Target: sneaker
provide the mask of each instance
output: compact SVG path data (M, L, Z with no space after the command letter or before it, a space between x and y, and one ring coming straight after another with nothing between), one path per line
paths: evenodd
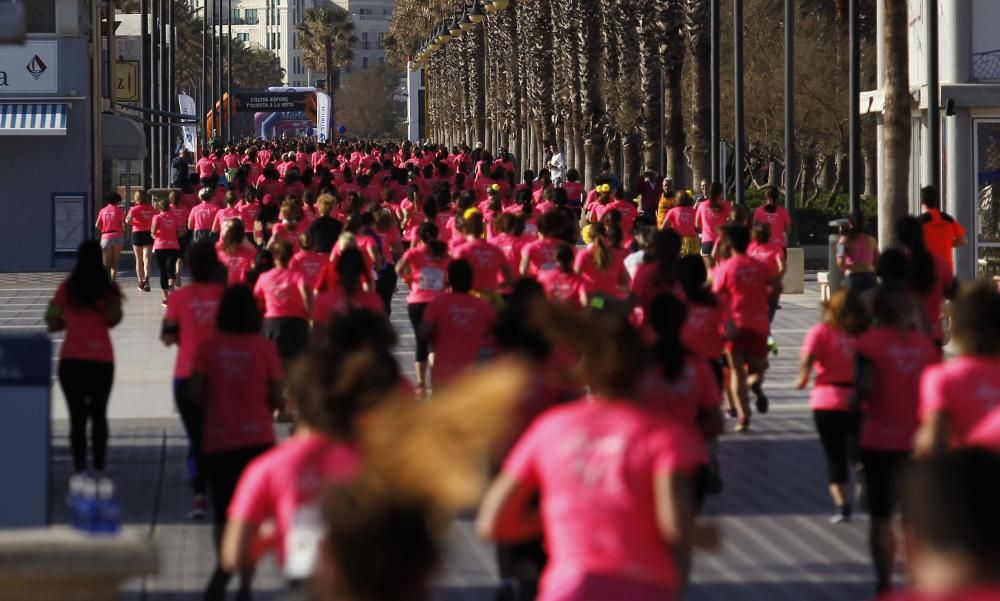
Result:
M733 430L738 433L742 433L748 431L750 427L750 422L749 418L745 417L744 418L740 418L738 423Z
M736 409L732 408L728 408L728 415L729 417L734 419L738 417L738 413Z
M177 275L174 285L174 288L178 288L182 287L182 277L179 275Z
M143 292L150 292L151 290L150 285L148 280L144 280L142 287Z
M165 299L163 299L162 301L161 299L161 304L163 307L167 307L168 303L169 302Z
M836 513L830 516L828 520L830 524L841 524L850 522L852 512L851 507L847 505L848 506L840 507Z
M772 336L768 336L767 340L767 344L769 352L774 356L778 356L779 352L778 346L775 339Z
M188 519L193 520L201 520L205 518L207 506L207 502L204 495L195 495L193 501L192 508L187 515Z
M769 400L762 388L761 384L758 382L752 386L752 391L756 397L755 406L759 414L766 414L769 409Z

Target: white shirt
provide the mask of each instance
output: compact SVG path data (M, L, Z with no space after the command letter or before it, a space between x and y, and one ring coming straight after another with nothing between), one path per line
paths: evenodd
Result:
M550 160L550 173L553 180L561 179L565 176L566 162L563 153L557 151Z

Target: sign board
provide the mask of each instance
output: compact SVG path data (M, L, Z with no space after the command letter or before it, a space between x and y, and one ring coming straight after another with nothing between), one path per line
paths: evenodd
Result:
M4 475L5 487L11 494L0 495L0 528L34 528L47 526L50 521L49 498L50 444L50 403L52 352L51 342L47 336L18 336L0 338L0 396L3 400L4 419L0 421L0 472Z
M27 41L23 46L9 45L0 45L0 95L35 92L54 93L58 92L58 42L54 40Z
M139 100L139 61L120 61L115 64L115 86L114 90L115 100L123 102Z
M53 249L55 253L73 252L77 251L80 243L85 239L86 229L86 195L53 195Z
M309 93L301 92L235 92L234 96L235 112L293 112L304 111Z

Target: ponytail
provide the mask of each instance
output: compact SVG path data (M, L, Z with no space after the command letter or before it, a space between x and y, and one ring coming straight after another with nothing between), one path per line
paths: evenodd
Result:
M610 242L608 241L606 229L602 223L597 223L592 226L591 235L593 239L594 253L594 261L597 267L602 270L607 269L611 262L611 251Z

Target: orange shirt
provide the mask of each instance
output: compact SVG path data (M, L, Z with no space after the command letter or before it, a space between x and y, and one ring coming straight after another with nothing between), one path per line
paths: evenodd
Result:
M948 214L942 214L938 209L928 209L921 217L925 242L928 249L933 255L942 259L952 271L954 271L953 258L953 251L956 242L966 235L964 228Z

